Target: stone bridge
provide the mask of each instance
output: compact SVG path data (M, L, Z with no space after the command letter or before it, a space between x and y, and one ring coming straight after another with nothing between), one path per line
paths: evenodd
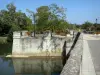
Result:
M77 41L75 45L73 47L73 45L75 41L76 40L74 40L72 45L71 45L70 49L67 49L66 47L66 61L62 71L60 75L100 75L100 59L99 61L100 53L100 35L87 34L81 33L79 37L76 36L78 40Z

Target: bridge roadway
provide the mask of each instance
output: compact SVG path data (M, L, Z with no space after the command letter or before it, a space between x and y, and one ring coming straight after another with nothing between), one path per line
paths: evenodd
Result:
M94 66L95 71L96 75L100 75L100 36L98 35L90 35L88 40L87 40L90 52Z
M88 44L90 49L90 51L92 58L95 70L96 74L99 75L100 75L100 40L88 40Z

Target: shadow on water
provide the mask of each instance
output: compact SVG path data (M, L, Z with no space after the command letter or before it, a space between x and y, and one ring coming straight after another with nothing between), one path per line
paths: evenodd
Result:
M0 55L5 55L6 53L6 55L10 53L11 55L12 49L12 43L8 43L2 44L0 42Z
M47 59L43 58L42 59L38 58L5 58L1 57L0 60L0 75L60 75L60 73L63 67L62 63L61 58L47 58L49 59L45 58Z

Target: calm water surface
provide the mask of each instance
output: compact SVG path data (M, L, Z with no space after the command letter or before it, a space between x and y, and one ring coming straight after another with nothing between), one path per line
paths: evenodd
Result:
M60 73L62 69L62 67L63 67L61 58L40 58L42 59L38 58L10 58L0 57L0 75L60 75Z

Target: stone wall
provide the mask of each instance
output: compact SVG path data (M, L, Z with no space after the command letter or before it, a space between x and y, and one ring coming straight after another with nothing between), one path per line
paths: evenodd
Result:
M12 55L28 55L32 56L30 55L35 56L33 55L37 56L46 55L47 53L47 51L48 51L50 56L50 52L52 56L53 53L56 55L55 53L60 53L57 55L61 55L62 49L63 44L66 39L64 38L54 37L52 38L54 40L51 40L51 37L49 40L50 41L53 41L50 43L52 44L48 44L50 45L54 45L55 48L52 50L45 50L47 49L43 48L45 46L41 46L45 43L42 42L47 40L48 41L48 39L43 39L43 36L39 37L41 36L35 38L27 35L27 33L26 35L27 31L23 31L21 32L14 32L13 35L13 49L12 47L13 51L12 49ZM55 43L51 43L53 42L54 42ZM46 49L44 50L42 49Z
M31 37L27 36L24 32L22 34L24 35L21 36L20 32L14 32L13 35L13 47L12 54L15 55L23 55L28 54L26 55L30 54L31 56L32 53L36 53L37 52L38 53L39 52L38 49L38 45L40 44L41 40L39 39L34 39Z

